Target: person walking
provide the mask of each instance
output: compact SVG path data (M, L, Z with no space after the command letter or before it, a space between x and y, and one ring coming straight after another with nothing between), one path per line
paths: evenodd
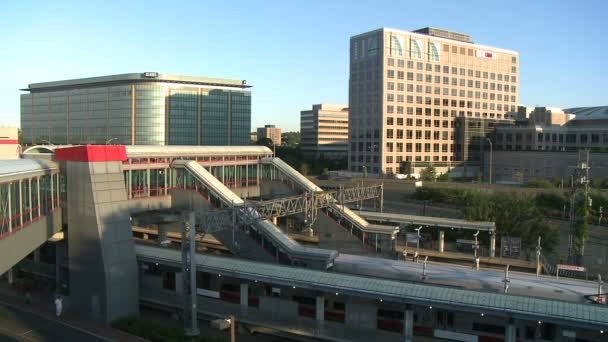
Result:
M58 317L61 315L62 311L62 300L61 296L57 296L54 302L55 303L56 311L56 316Z

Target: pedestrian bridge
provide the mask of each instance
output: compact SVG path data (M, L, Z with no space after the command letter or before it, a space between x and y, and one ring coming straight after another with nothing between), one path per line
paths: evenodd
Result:
M63 185L58 165L51 161L27 159L5 160L0 162L0 275L5 272L45 242L61 229L60 193Z

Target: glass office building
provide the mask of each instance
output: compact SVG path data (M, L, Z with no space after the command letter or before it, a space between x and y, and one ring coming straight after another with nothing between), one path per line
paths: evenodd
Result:
M24 144L108 144L151 145L248 145L251 119L251 94L244 80L237 80L160 74L155 72L126 74L32 84L25 91L30 93L21 95L21 126Z

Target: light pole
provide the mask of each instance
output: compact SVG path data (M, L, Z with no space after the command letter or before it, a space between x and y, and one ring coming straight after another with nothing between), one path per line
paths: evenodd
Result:
M419 250L420 238L420 232L423 227L424 226L420 226L415 230L417 233L417 238L416 255L417 255Z
M492 184L492 164L493 150L492 143L490 139L486 137L487 142L488 141L490 147L490 151L489 168L489 184Z

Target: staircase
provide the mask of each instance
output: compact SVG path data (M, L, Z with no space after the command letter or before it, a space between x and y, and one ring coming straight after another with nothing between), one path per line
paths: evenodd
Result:
M275 258L265 250L254 240L244 232L238 229L234 229L234 233L236 244L233 241L233 232L229 229L224 229L211 233L211 234L235 255L245 259L263 262L276 262Z

